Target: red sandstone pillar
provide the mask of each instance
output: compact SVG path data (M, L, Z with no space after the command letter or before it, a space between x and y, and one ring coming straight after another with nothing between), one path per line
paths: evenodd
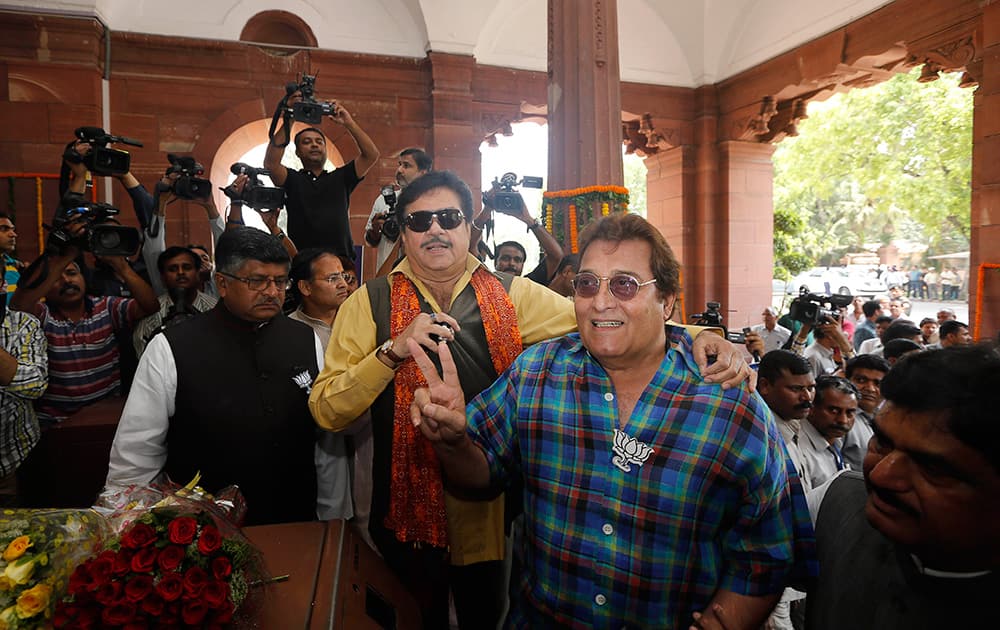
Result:
M706 252L706 264L716 272L709 275L724 275L725 279L716 296L707 298L721 302L727 326L734 330L759 322L761 309L771 303L771 281L773 273L773 167L771 159L774 149L773 145L749 142L729 141L720 144L720 185L716 237L717 241L709 243Z
M993 2L983 7L982 27L983 39L982 68L977 91L974 98L973 131L970 270L969 277L969 323L973 331L978 320L980 339L994 338L1000 328L1000 269L985 269L982 296L977 286L977 274L981 264L1000 264L1000 159L1000 118L996 114L1000 109L1000 3ZM981 307L976 307L981 298Z
M482 138L476 134L473 117L472 75L475 62L471 56L429 52L432 82L431 93L432 120L430 152L433 157L435 170L453 170L468 184L477 199L481 186L481 167L479 148Z
M617 0L548 0L548 63L549 85L548 90L549 166L547 188L552 191L591 185L623 185L621 112L617 17Z

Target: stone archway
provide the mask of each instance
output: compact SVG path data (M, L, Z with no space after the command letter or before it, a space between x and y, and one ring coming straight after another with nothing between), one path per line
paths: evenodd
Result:
M212 155L211 160L206 162L205 167L210 180L217 183L216 188L213 193L217 207L224 213L229 201L218 188L218 184L226 181L230 173L230 166L238 160L251 149L267 142L271 118L265 113L263 99L254 99L231 108L217 117L208 125L200 136L194 150L195 155ZM342 166L344 162L342 155L332 142L327 142L328 159L336 166Z

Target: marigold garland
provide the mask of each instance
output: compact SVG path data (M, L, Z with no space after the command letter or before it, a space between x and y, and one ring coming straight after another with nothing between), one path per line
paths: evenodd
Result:
M602 216L607 216L613 212L628 212L629 190L623 186L607 186L589 186L557 191L548 191L543 193L543 211L546 229L555 236L559 242L568 245L569 251L576 253L578 249L578 236L581 230L595 218Z
M578 230L576 210L575 204L570 204L568 209L569 215L568 214L569 222L569 233L571 253L578 253Z

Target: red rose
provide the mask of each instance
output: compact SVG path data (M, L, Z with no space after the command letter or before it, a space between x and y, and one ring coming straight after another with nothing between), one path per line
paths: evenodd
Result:
M91 560L76 567L70 577L68 588L69 592L74 595L78 595L89 590L93 587L93 579L90 570Z
M134 555L133 551L125 549L121 549L115 556L113 569L112 571L114 575L120 577L128 573L131 569L131 560Z
M121 598L122 590L121 582L113 581L103 585L95 592L95 600L104 606L109 606L116 602Z
M151 593L142 601L141 605L142 611L152 617L157 618L162 615L164 608L164 601L157 593Z
M211 525L206 525L202 530L201 534L198 540L198 550L204 555L209 555L219 549L222 543L221 536L217 528Z
M104 624L114 626L120 626L132 621L136 611L136 607L134 603L122 601L104 609L102 613L102 620Z
M143 621L133 622L125 624L122 630L148 630L148 624Z
M168 545L159 552L157 559L157 563L161 570L165 572L173 571L177 569L183 561L185 554L184 548L177 545Z
M131 549L139 549L147 546L156 541L157 537L155 530L151 526L144 523L135 523L132 528L125 533L120 540L123 547Z
M230 576L232 572L232 566L230 560L224 556L218 556L220 557L213 558L211 564L212 573L215 578L221 580Z
M202 594L202 598L209 607L215 609L219 608L223 602L227 600L229 593L229 589L227 584L219 580L213 580L207 583Z
M196 566L188 569L183 578L183 585L185 594L192 597L196 597L200 596L208 581L208 574L201 568Z
M153 570L157 557L158 553L155 547L144 547L136 552L131 561L130 565L133 572L140 573L149 573Z
M197 532L197 523L195 519L191 517L184 516L173 519L168 525L168 532L170 541L175 544L184 545L190 544L194 539Z
M86 630L97 626L100 618L99 610L89 607L81 608L74 620L74 627Z
M184 585L182 577L176 573L168 573L162 577L156 586L156 593L165 601L172 602L178 599L184 591Z
M132 602L140 602L153 591L153 580L151 576L147 575L139 575L134 577L125 585L124 590L126 599Z
M213 615L212 622L224 625L230 623L232 620L234 612L234 607L232 602L227 599Z
M114 563L112 559L104 556L95 559L91 562L89 568L92 584L91 589L97 588L109 582L110 581Z
M200 625L208 611L206 604L199 600L195 599L187 602L183 605L181 616L184 623L191 626Z

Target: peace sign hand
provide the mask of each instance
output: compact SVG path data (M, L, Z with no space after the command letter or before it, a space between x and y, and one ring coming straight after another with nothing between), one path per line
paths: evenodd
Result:
M410 408L411 420L426 438L436 445L457 446L466 436L465 401L457 373L457 369L447 344L443 343L438 344L437 349L443 371L443 380L419 343L410 337L407 345L414 359L421 370L428 384L428 388L419 388L414 393L414 400Z

